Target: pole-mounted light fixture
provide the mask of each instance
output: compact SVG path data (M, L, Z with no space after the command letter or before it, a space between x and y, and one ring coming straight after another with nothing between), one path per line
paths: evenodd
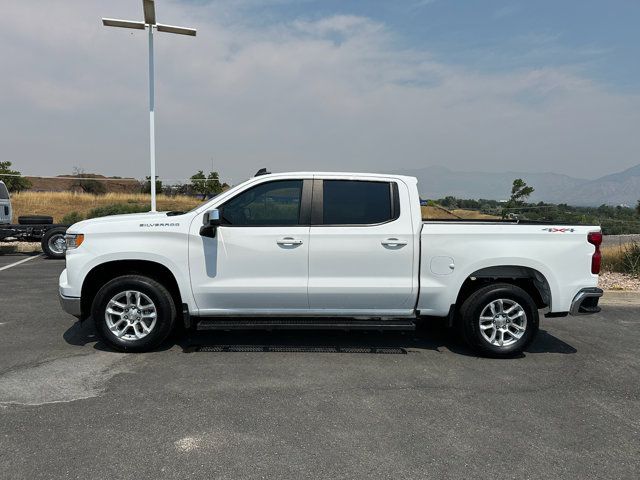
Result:
M154 48L153 44L154 28L159 32L178 34L192 36L196 36L196 30L191 28L168 25L156 23L155 0L142 0L144 16L144 21L135 21L106 18L102 18L103 26L126 28L142 30L148 27L149 63L149 102L150 124L150 176L151 198L151 211L156 212L156 180L155 141L155 97L154 86L155 82L154 75Z

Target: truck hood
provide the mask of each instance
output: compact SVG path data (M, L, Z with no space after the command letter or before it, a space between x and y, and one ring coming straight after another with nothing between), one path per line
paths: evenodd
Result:
M85 220L72 225L68 230L69 233L85 233L97 231L103 231L107 228L117 230L125 230L131 227L131 229L138 228L143 224L158 224L158 226L165 226L162 224L172 224L183 223L185 220L185 215L168 216L166 212L146 212L148 213L125 214L108 216Z

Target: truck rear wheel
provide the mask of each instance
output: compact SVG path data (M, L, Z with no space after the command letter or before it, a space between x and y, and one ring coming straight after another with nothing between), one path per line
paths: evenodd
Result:
M496 283L479 289L467 298L460 309L460 318L463 337L470 346L484 355L496 357L506 357L520 354L533 340L539 328L539 318L538 309L534 301L526 291L514 285L503 283Z
M57 259L62 259L65 257L66 247L65 237L66 231L66 227L57 227L46 231L42 238L41 243L42 250L48 258Z
M103 286L97 293L92 306L92 316L99 334L105 342L116 350L128 352L144 352L152 350L161 344L172 331L176 317L176 311L174 302L170 293L163 285L152 279L141 275L126 275L112 280Z

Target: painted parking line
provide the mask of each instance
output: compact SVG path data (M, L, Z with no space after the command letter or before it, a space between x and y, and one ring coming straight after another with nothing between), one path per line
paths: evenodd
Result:
M42 257L45 254L38 254L40 255L32 256L26 258L14 263L1 267L0 266L0 271L6 270L19 265L27 262L36 258Z

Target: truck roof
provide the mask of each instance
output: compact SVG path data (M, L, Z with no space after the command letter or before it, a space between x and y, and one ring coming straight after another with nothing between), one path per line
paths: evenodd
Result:
M376 178L393 178L411 182L417 182L416 177L395 174L358 172L343 172L335 171L331 172L327 171L294 171L290 172L277 172L265 174L264 177L271 176L327 176L354 177L357 178L367 177Z

